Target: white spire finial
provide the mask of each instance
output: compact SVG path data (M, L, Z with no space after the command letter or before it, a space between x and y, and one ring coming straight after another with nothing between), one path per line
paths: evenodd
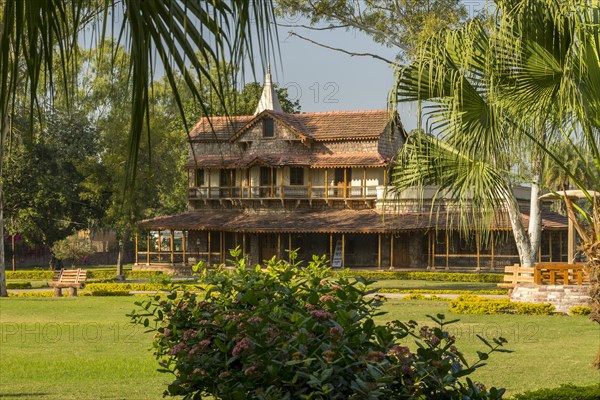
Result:
M268 64L267 71L264 84L263 91L254 115L258 115L260 113L265 110L270 110L274 111L283 112L275 91L275 89L272 83L271 79L270 64Z

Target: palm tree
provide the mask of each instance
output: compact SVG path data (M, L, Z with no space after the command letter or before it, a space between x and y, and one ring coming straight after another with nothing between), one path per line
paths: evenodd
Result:
M427 122L427 132L435 136L415 135L409 139L395 166L395 185L398 190L425 184L436 184L447 190L462 205L472 203L476 211L493 216L491 210L501 207L509 213L522 265L531 266L539 245L539 188L544 179L544 160L550 158L550 164L561 169L563 178L582 190L590 202L595 202L587 188L600 188L600 153L599 149L600 115L600 6L598 2L566 2L558 0L496 0L493 15L471 21L465 28L431 39L414 62L402 70L397 81L397 100L427 102L423 112ZM527 162L532 174L529 178L532 187L529 226L526 232L510 189L514 178L510 154L522 153L523 148L527 149ZM584 246L591 260L600 258L600 220L596 203L596 212L588 213L566 200L571 219L587 221L591 229L587 230L580 224L576 224L585 242ZM559 137L576 157L584 161L591 154L591 161L578 165L583 170L573 171L563 157L564 147L554 146ZM591 279L595 285L596 321L600 322L600 290L597 285L600 266L596 265Z
M124 0L97 0L92 2L85 0L48 0L44 1L22 0L0 0L0 177L5 142L10 130L11 116L15 109L15 102L23 87L27 87L28 100L32 114L38 103L52 99L53 88L62 85L68 95L76 84L78 43L82 29L92 24L101 41L109 35L111 25L122 42L126 42L130 52L131 112L132 116L129 137L128 184L134 179L140 141L143 137L149 111L150 86L156 61L160 62L173 90L186 126L185 115L177 90L175 76L180 73L201 108L206 110L207 104L200 90L195 87L193 76L200 77L200 82L211 87L225 108L226 103L223 89L229 78L226 70L216 75L210 73L209 65L217 65L224 60L243 69L245 59L258 51L263 61L271 49L273 10L271 0L174 0L152 1ZM0 296L6 296L4 248L0 245ZM0 238L4 237L4 225L2 209L2 189L0 185ZM117 16L122 13L122 22L117 22ZM110 63L110 55L98 54L106 57ZM65 101L70 102L67 94Z

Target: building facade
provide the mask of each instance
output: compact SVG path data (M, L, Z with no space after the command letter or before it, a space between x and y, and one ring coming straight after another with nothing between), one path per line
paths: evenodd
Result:
M138 222L136 269L184 269L202 260L210 265L225 263L229 257L229 250L239 246L251 265L273 257L286 258L290 249L299 249L300 259L311 259L313 255L326 255L334 267L394 269L494 270L519 261L508 223L499 222L485 242L475 232L470 239L459 234L451 220L449 208L441 204L435 216L410 193L405 193L399 198L387 192L388 167L407 137L397 113L386 111L361 111L288 114L282 111L267 73L263 95L253 116L202 118L190 133L190 159L186 166L189 178L188 211L182 214L163 216ZM543 222L543 243L540 259L560 261L566 257L566 218L545 211Z

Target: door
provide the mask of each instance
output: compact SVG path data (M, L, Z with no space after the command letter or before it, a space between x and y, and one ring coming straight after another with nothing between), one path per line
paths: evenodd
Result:
M393 237L393 268L410 268L410 252L409 239L408 235L403 234Z
M270 260L272 257L277 255L277 236L273 234L265 234L259 236L260 254L260 261L266 260Z
M260 167L260 197L273 197L273 192L272 190L275 184L275 178L273 169L269 167Z

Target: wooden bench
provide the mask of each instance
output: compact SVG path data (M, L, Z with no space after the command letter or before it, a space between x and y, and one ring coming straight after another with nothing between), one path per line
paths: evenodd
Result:
M584 263L571 264L564 262L539 262L534 265L535 269L535 283L540 284L547 284L554 285L558 284L567 285L576 285L589 284L589 276L584 271Z
M504 283L498 283L498 287L502 288L513 289L517 283L534 283L535 268L528 268L522 267L518 264L515 264L511 266L506 266L504 270Z
M77 289L82 289L85 287L85 283L87 276L87 271L79 269L69 270L63 270L55 271L54 276L52 281L47 283L49 286L54 288L54 297L62 297L62 288L69 288L69 296L77 296Z

